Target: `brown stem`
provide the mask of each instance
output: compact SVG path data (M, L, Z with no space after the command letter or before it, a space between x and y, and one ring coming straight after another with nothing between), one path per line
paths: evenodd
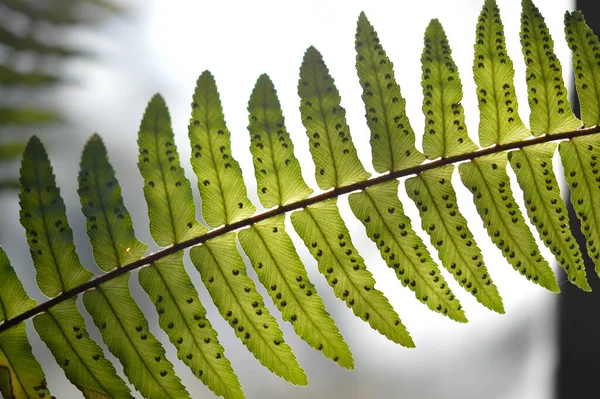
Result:
M295 210L345 194L406 176L416 174L442 166L465 161L470 161L480 157L510 150L520 149L534 145L600 133L600 125L590 128L549 135L545 135L521 141L490 147L473 152L440 159L409 168L395 171L366 180L345 186L336 188L315 196L270 210L254 216L213 230L200 236L178 243L100 276L63 293L28 310L0 324L0 333L36 315L46 311L51 307L90 289L96 288L103 283L123 274L154 262L176 252L205 242L210 239L254 224L263 220Z

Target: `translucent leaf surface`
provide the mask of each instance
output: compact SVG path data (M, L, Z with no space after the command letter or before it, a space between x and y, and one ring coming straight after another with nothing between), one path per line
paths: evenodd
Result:
M600 156L600 137L596 136L583 137L561 142L559 149L566 180L569 186L571 194L571 201L578 218L580 219L582 232L586 238L586 246L588 254L595 264L597 272L600 276L600 212L600 180L598 160Z
M148 104L138 133L139 159L138 166L144 179L144 193L148 206L150 221L150 231L157 244L165 246L191 238L203 233L207 230L196 221L195 206L192 196L190 182L185 176L183 168L181 168L172 130L170 116L166 105L161 95L155 95Z
M122 362L125 375L141 394L148 399L179 398L190 398L174 371L173 366L165 357L165 351L158 340L150 333L148 323L143 314L131 296L129 284L129 272L105 283L99 288L84 293L83 298L84 304L102 335L104 341L109 349Z
M586 274L578 245L570 230L567 210L560 191L552 166L552 159L556 149L556 143L547 143L541 145L533 146L509 153L510 162L523 192L528 215L531 222L537 229L540 238L551 251L559 263L565 270L570 281L585 290L591 290L586 278Z
M263 73L257 81L249 101L248 110L250 114L248 127L251 138L251 144L250 149L253 156L258 195L262 205L267 208L279 205L283 205L307 198L313 191L306 184L302 176L299 162L294 155L292 142L286 128L279 101L273 83L267 75Z
M561 65L554 51L554 44L543 17L531 0L522 0L523 9L521 17L521 44L526 66L526 78L529 96L529 104L531 109L530 118L530 128L535 136L574 130L581 126L581 122L572 113L568 100L568 94L563 82Z
M516 270L527 278L554 292L559 291L554 274L548 263L542 256L531 232L525 223L523 216L515 201L510 185L510 181L506 171L507 157L505 153L501 153L479 158L472 162L461 164L459 168L461 178L465 186L471 191L477 210L490 237L506 259Z
M115 176L114 170L108 160L106 149L99 135L93 135L85 146L80 164L81 168L78 179L79 183L78 191L83 212L87 220L87 232L91 242L95 259L100 268L105 271L109 271L116 267L125 265L141 258L147 250L147 246L136 239L133 229L131 218L123 202L120 186Z
M25 323L21 323L0 334L0 392L6 399L10 398L21 399L38 398L42 395L51 395L46 387L45 375L33 354L26 334ZM0 322L18 315L32 308L37 303L27 296L3 249L0 247L0 297Z
M415 147L415 137L406 113L405 106L406 100L401 96L400 88L394 77L393 63L389 60L376 32L364 13L361 13L358 20L355 47L357 53L356 60L356 67L361 85L363 89L362 98L365 105L367 123L371 132L371 143L373 165L376 171L380 173L415 166L423 162L425 158Z
M319 270L326 278L328 283L334 290L334 295L342 300L353 310L354 314L392 341L407 347L414 347L414 342L385 296L374 287L375 283L371 273L367 270L363 260L352 243L349 233L340 215L335 198L309 206L301 211L294 212L291 217L294 228L318 263ZM307 290L305 295L309 296L313 294L312 290Z
M481 146L486 147L496 144L503 144L520 140L527 137L531 134L523 123L518 113L518 107L514 84L514 73L513 64L507 53L503 25L500 17L500 13L495 0L486 0L479 17L476 32L475 56L473 68L474 78L477 85L477 92L480 115L479 132L479 138Z
M421 56L422 72L422 87L424 96L422 109L425 116L425 130L423 138L423 147L425 156L429 159L452 156L476 150L477 146L469 138L464 120L464 110L461 104L462 98L462 87L459 77L457 68L451 56L451 52L445 32L437 19L433 19L428 26L425 33L425 47Z
M366 172L357 155L345 117L346 110L340 106L341 98L322 56L312 45L306 50L300 72L300 78L298 86L298 93L301 99L300 113L309 139L310 150L316 167L315 176L317 183L321 189L326 190L333 187L338 187L354 183L368 178L370 174Z
M201 277L221 315L227 320L237 336L263 365L276 374L288 381L298 385L307 385L307 379L290 348L284 341L282 333L276 321L269 313L256 289L252 280L247 276L244 263L237 250L234 233L229 233L210 240L202 246L192 248L190 254L192 261L200 273ZM213 355L218 359L222 358L222 353L218 352Z
M25 150L21 166L20 221L26 231L30 251L36 270L36 277L38 285L43 293L49 297L53 297L64 291L69 290L87 281L93 275L88 270L84 269L81 265L73 243L73 235L67 221L64 203L57 187L51 166L46 151L38 138L34 135L29 141Z
M349 196L349 202L354 214L364 224L368 236L377 246L382 257L405 287L409 287L415 294L416 298L423 302L432 310L442 313L455 320L462 322L467 321L459 301L451 291L422 241L412 228L410 220L404 213L403 207L398 198L398 180L393 181L370 187L359 193L354 193Z
M484 263L482 255L468 227L465 219L458 209L456 195L451 183L454 166L449 165L424 172L406 181L406 189L409 196L415 203L420 212L422 228L429 234L432 244L438 251L439 257L446 269L451 272L454 278L483 305L499 313L504 313L503 303L495 285L491 279Z
M71 298L52 307L48 312L34 316L33 323L40 337L46 344L54 356L58 364L65 372L68 379L90 399L94 397L90 392L100 392L112 398L132 398L129 390L123 381L116 375L114 367L104 356L101 348L89 337L83 317L79 313L76 307L76 298Z
M581 11L565 12L565 33L568 44L573 53L572 59L576 86L583 124L587 127L591 127L600 124L600 44L596 35L586 23Z
M191 163L198 179L198 185L202 200L202 215L206 223L213 228L225 224L229 224L254 215L255 207L247 197L246 189L238 162L232 157L230 133L226 126L219 95L214 78L208 71L204 71L198 79L192 103L192 114L189 127L189 136L192 148Z
M206 311L201 303L196 290L184 268L183 261L183 250L153 263L151 267L140 269L139 278L140 284L147 293L154 304L159 316L159 325L167 334L170 340L176 347L178 356L206 386L216 394L228 398L244 398L237 376L234 374L229 361L224 357L224 350L218 340L217 333L206 318ZM216 357L216 353L223 354L221 357Z
M353 368L354 364L352 356L349 350L333 320L325 309L321 299L318 295L314 286L311 282L289 236L285 231L284 220L284 215L280 215L255 224L251 228L240 231L239 236L240 244L250 260L261 282L266 288L269 294L280 311L284 320L291 322L297 334L311 346L323 352L325 356L337 362L342 366L348 368ZM308 291L313 293L307 296Z

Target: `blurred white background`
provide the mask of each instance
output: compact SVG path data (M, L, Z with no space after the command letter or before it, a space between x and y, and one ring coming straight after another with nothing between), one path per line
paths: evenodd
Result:
M198 75L208 68L217 81L228 126L232 134L232 151L242 167L252 202L259 206L249 147L247 101L258 75L267 72L275 84L306 181L316 189L307 138L300 119L297 86L299 66L305 49L313 44L323 55L340 92L353 139L366 168L372 172L369 138L355 67L354 36L358 14L365 10L393 64L419 145L423 126L420 59L425 28L431 18L439 18L446 31L463 84L466 121L472 138L477 140L478 112L472 70L475 27L483 0L359 1L306 0L302 2L264 1L158 1L128 0L131 11L100 26L65 30L62 40L75 46L95 48L97 59L68 61L62 73L75 82L56 90L43 100L64 110L70 124L58 134L43 134L68 211L68 215L83 265L96 272L76 191L79 157L85 141L96 131L104 138L139 238L156 250L149 235L146 205L142 193L142 182L137 167L137 129L147 102L154 93L160 92L169 104L178 148L198 200L196 181L188 162L190 151L187 135L191 98ZM308 375L309 387L295 387L269 373L249 353L215 309L193 265L186 265L248 398L318 398L495 399L551 399L556 358L553 308L556 296L525 280L505 262L500 251L490 242L467 192L456 176L454 184L462 211L482 250L491 275L504 299L506 315L495 314L481 306L443 271L462 303L470 323L463 326L428 310L394 276L349 209L345 196L338 201L354 242L377 280L377 288L385 292L410 332L418 348L406 349L390 342L359 320L335 297L316 267L316 263L287 223L311 277L354 354L356 368L352 371L341 369L299 339L289 324L284 324L269 298L264 298L282 325L284 335ZM0 194L0 240L28 291L36 300L44 300L35 284L33 267L18 218L18 202L15 196ZM523 62L519 41L520 1L498 0L505 29L508 51L514 63L520 115L526 122L528 118ZM180 376L194 399L215 397L179 360L158 325L155 310L137 283L136 272L131 280L135 297L149 319L152 331L162 340ZM563 13L574 6L568 0L537 0L536 4L544 15L555 40L556 50L570 83L570 54L563 38ZM59 398L80 398L29 324L30 339L46 373L50 390ZM429 243L419 224L418 213L401 185L400 197L416 231ZM93 337L102 342L92 322L87 325Z

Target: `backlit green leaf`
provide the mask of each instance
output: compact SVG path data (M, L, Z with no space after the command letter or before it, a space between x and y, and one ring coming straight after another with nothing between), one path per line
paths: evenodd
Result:
M290 348L284 341L282 333L275 319L269 313L256 289L253 281L247 276L244 263L237 250L234 233L229 233L212 239L201 246L193 247L190 252L190 256L221 315L227 320L237 336L263 365L274 373L288 381L298 385L307 385L307 379ZM213 354L217 359L222 359L222 353L218 352Z
M501 153L478 158L475 161L459 165L460 176L465 186L471 191L477 210L490 237L506 259L516 270L527 278L554 292L559 291L554 273L540 252L531 232L525 223L523 216L515 201L510 185L510 181L506 170L507 158L506 153Z
M42 395L51 395L46 387L45 375L37 361L34 357L26 334L25 323L21 323L0 334L0 393L5 399L38 398ZM35 306L36 302L27 296L3 249L0 247L0 297L0 322L18 315L23 312L28 310Z
M83 296L84 305L102 334L104 342L110 350L122 363L125 374L138 391L148 399L179 398L190 398L179 379L174 373L173 366L165 357L165 351L158 340L150 333L148 323L143 314L131 296L129 282L130 273L126 273L107 282L97 289L86 292Z
M313 191L306 184L302 176L299 162L294 155L292 142L286 129L280 105L274 85L267 75L263 73L257 81L249 101L248 110L250 114L248 127L251 138L250 150L252 152L259 199L265 208L292 203L307 198Z
M367 123L371 132L371 142L373 165L376 171L380 173L415 166L423 162L425 158L415 147L415 136L407 116L405 108L406 100L401 96L400 88L394 77L393 63L388 58L373 27L363 12L358 19L355 47L357 53L356 60L356 67L361 85L363 89L362 98L365 105Z
M596 35L586 23L581 11L565 12L565 33L568 44L573 53L572 61L575 74L575 81L581 113L581 117L583 124L587 127L591 127L596 125L600 125L600 65L597 64L600 57L600 44Z
M520 140L530 136L530 132L523 123L518 113L518 107L514 84L514 71L512 62L507 53L503 25L500 17L500 13L495 0L486 0L479 17L476 32L475 57L473 66L474 78L477 85L477 92L480 115L479 132L479 138L481 146L486 147L496 144L503 144Z
M215 228L224 224L230 224L253 215L256 209L247 197L246 189L239 164L232 156L230 133L226 126L219 95L214 78L208 71L204 71L198 79L192 103L192 116L190 120L189 133L192 149L191 163L198 179L198 185L202 200L202 216L208 225Z
M353 245L347 229L340 215L335 198L306 207L303 211L294 212L291 217L294 228L318 263L319 270L326 278L328 283L334 290L334 295L344 301L348 307L352 308L354 314L392 341L407 347L414 347L414 342L385 296L374 287L375 281L371 273L367 270L363 260ZM305 294L310 297L314 292L308 289Z
M239 236L240 244L250 260L261 282L266 288L269 294L280 311L284 320L291 322L297 334L313 347L323 352L325 356L337 362L342 366L348 368L353 368L354 362L349 349L332 319L325 309L321 299L318 295L314 286L308 278L307 273L285 229L283 214L255 224L251 228L240 231ZM306 295L308 289L312 295Z
M169 112L163 98L157 94L152 98L147 107L138 133L139 159L138 166L144 179L144 193L148 206L151 234L158 245L167 246L177 242L181 242L204 233L207 229L196 221L195 206L192 196L190 182L185 176L184 171L180 164L172 130Z
M510 162L523 192L528 215L531 222L537 229L540 238L551 251L559 263L565 270L570 281L586 291L591 290L586 278L584 264L579 247L569 228L569 223L567 210L552 168L552 159L556 150L556 143L547 143L508 153Z
M568 94L563 82L561 65L554 51L554 44L543 17L531 0L522 0L523 10L521 16L521 44L526 66L526 78L529 96L529 104L531 109L530 118L530 127L534 136L557 133L577 129L583 124L576 118L571 110L568 100Z
M581 137L561 142L559 146L559 151L564 169L565 177L570 189L573 207L581 223L581 229L586 239L586 246L588 254L595 264L597 272L600 276L600 212L600 179L598 161L600 157L600 137L596 135L587 137Z
M34 135L29 141L25 150L21 166L20 221L25 229L32 259L37 272L36 276L38 285L43 293L49 297L54 297L60 293L71 289L87 281L93 275L88 270L84 269L81 265L73 243L73 235L66 218L65 205L60 195L46 151L38 138Z
M159 325L167 334L171 342L176 346L178 357L191 369L193 374L197 377L216 394L228 398L244 398L237 376L233 373L229 360L223 355L224 350L218 340L217 333L206 318L206 311L201 303L196 290L184 268L183 261L183 251L179 251L154 263L150 266L140 270L139 277L140 284L147 293L154 304L159 315ZM217 353L223 354L221 357L215 357Z
M499 313L504 313L503 303L484 263L482 255L468 227L465 219L459 211L455 192L451 183L454 166L448 165L442 167L426 171L406 181L406 189L409 196L415 203L420 212L422 228L429 234L432 244L438 251L439 257L443 264L461 286L473 295L483 305Z
M345 117L346 111L340 104L341 100L339 93L320 53L312 46L306 50L300 72L300 78L298 86L298 93L301 99L300 109L303 123L309 138L310 150L316 167L315 176L317 183L321 189L325 190L350 184L367 179L370 175L364 168L357 155Z
M116 375L114 367L104 356L101 348L89 337L84 320L78 311L76 305L76 298L70 298L56 305L47 311L34 317L33 324L40 337L46 344L54 356L58 364L65 372L68 379L90 399L94 397L91 392L100 392L112 398L132 398L129 390L123 381Z
M394 269L397 277L405 287L409 287L415 294L416 298L423 302L432 310L442 313L455 320L462 322L467 321L460 303L448 286L444 278L439 272L438 267L431 258L428 249L412 228L410 220L404 213L403 207L398 198L398 180L393 181L370 187L359 193L354 193L349 196L349 203L355 215L363 224L370 239L375 242L383 258L389 267Z
M423 138L423 147L425 156L429 159L452 156L476 150L477 147L468 136L466 125L464 121L464 110L461 104L462 98L462 87L458 73L457 67L451 56L451 52L446 35L441 24L437 19L432 19L425 32L425 47L421 56L422 72L422 87L424 96L422 109L425 116L425 130Z
M125 207L121 193L121 189L112 166L109 162L105 147L99 135L93 135L85 146L80 163L81 168L78 179L79 183L78 191L83 212L87 220L87 232L91 242L95 259L100 268L105 271L109 271L116 267L125 265L141 258L147 250L147 246L136 239L133 229L130 215Z

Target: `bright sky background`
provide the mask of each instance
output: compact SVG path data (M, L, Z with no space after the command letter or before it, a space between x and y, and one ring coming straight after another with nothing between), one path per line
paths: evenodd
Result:
M57 167L58 181L70 209L69 215L80 253L89 248L77 202L76 182L78 158L85 141L95 131L105 138L139 237L149 243L147 212L137 168L136 132L146 103L154 93L161 92L170 108L178 147L195 191L196 180L187 161L190 153L187 135L191 98L198 75L208 68L215 76L232 138L233 154L242 166L251 199L259 208L249 146L247 102L255 81L261 73L268 73L276 86L286 120L305 178L311 187L316 188L306 134L300 120L297 86L299 66L305 49L313 44L323 55L340 92L353 139L365 166L374 174L360 88L355 69L354 33L359 12L365 11L395 67L396 78L407 101L407 112L419 143L423 128L420 58L425 28L431 18L438 18L446 31L463 84L466 121L472 138L477 139L478 114L472 71L475 26L483 0L361 1L307 0L303 2L265 1L131 1L136 11L128 18L111 23L100 32L79 31L69 38L78 44L96 43L100 60L72 62L66 70L82 83L61 91L55 101L66 103L75 127L66 148L57 137L57 145L49 148L50 158ZM188 268L244 388L248 398L455 398L550 398L554 360L552 315L555 296L526 281L505 262L499 250L490 242L467 192L456 175L454 182L462 211L482 250L491 275L503 297L507 315L499 316L482 307L445 272L447 279L462 303L470 322L464 326L432 312L414 298L413 292L401 286L348 208L346 197L338 201L354 241L377 281L377 287L388 296L419 348L409 350L391 343L353 315L337 298L316 270L316 263L298 239L295 243L312 279L355 355L356 371L342 370L300 341L289 324L282 325L286 337L309 377L309 388L297 388L271 375L246 350L218 314L193 267ZM523 63L519 40L520 1L499 0L509 53L515 65L519 110L524 121L528 119ZM567 0L540 0L536 2L550 27L563 68L570 68L570 55L563 38L562 18L565 10L573 8ZM208 398L212 395L178 360L170 344L165 345L192 396ZM43 365L56 396L74 398L77 394L65 389L63 373L49 360ZM415 227L428 244L428 238L421 230L415 206L405 193L402 181L399 195ZM165 335L158 329L152 306L143 303L154 333L166 343ZM16 237L1 237L7 250L24 238L20 232ZM17 215L8 215L8 225L19 229ZM84 265L90 265L89 257L83 257ZM37 344L39 354L47 350ZM290 223L287 231L295 236ZM147 301L142 291L140 301ZM516 199L522 202L518 189Z

